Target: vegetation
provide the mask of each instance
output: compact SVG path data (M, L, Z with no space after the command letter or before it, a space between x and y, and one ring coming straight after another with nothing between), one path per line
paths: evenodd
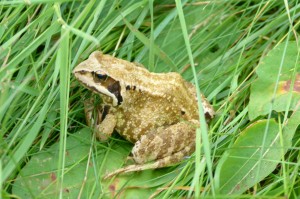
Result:
M299 134L297 130L300 114L298 110L299 92L299 48L298 44L300 5L298 1L246 0L235 1L217 0L206 1L192 0L159 1L147 0L105 0L83 1L59 0L2 0L0 4L0 150L0 177L2 197L19 198L93 198L134 197L171 198L181 197L202 198L297 198L300 194L299 161ZM117 135L106 142L99 142L93 137L92 130L86 125L82 102L90 95L74 78L70 71L96 49L124 59L141 63L152 72L178 71L187 80L195 84L198 90L206 96L216 110L216 117L206 126L204 120L197 134L195 153L180 164L172 167L120 175L110 180L103 180L102 175L126 164L132 145Z

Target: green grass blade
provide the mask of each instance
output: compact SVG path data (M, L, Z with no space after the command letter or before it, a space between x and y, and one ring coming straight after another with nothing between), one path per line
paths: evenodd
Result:
M199 170L201 166L200 165L201 146L203 143L204 153L205 155L208 172L211 183L211 187L212 195L214 195L215 194L212 170L211 151L210 147L210 143L208 135L208 130L207 130L205 118L202 106L201 95L199 86L198 81L194 81L197 93L198 103L199 115L199 119L201 126L201 127L196 130L196 157L195 164L196 168L194 181L193 182L195 189L195 196L198 197L200 196L200 192L198 180L199 180L200 171ZM195 68L194 59L192 54L191 47L187 31L187 28L182 8L182 5L180 0L176 0L176 6L177 8L184 39L188 53L191 66L195 80L197 76Z

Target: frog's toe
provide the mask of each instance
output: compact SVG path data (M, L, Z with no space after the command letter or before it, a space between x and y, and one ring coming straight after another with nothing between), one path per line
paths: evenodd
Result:
M148 165L130 165L126 167L122 168L119 169L104 176L104 179L107 179L112 177L121 173L127 173L135 171L139 171L153 168L149 165L151 164L146 164Z

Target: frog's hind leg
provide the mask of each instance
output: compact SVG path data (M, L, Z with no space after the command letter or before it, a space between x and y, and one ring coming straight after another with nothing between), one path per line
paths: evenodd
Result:
M178 163L186 156L190 154L193 150L195 149L191 150L191 147L186 147L185 150L175 153L170 156L165 157L161 159L159 159L153 162L139 165L140 164L130 165L125 167L117 170L108 174L103 178L106 179L107 179L112 177L121 173L127 173L135 171L140 171L149 169L153 169L160 168L173 165L174 164Z
M111 177L120 173L126 173L134 171L139 171L149 169L153 169L170 166L179 163L185 156L189 156L194 150L195 146L195 125L185 122L179 122L179 123L165 127L161 127L147 134L142 136L140 140L136 142L132 150L133 158L137 164L128 166L117 170L116 171L105 176L105 178Z

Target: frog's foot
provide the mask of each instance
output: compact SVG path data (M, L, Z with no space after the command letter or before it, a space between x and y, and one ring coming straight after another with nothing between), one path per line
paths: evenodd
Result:
M112 114L107 114L103 121L98 125L95 128L96 136L100 141L104 141L108 139L111 135L112 134L117 122L115 116Z
M84 105L84 109L88 126L94 128L94 132L96 133L96 137L101 141L104 141L108 139L111 135L112 134L116 124L116 119L114 115L109 113L109 107L107 106L103 106L95 105L94 100L92 97L91 99L89 99L85 100Z
M104 176L104 179L107 179L119 174L123 173L127 173L136 171L140 171L149 169L153 169L165 167L173 165L180 162L180 161L184 159L184 157L189 155L194 149L193 147L187 147L183 150L173 154L170 156L165 157L161 159L159 159L153 162L144 164L140 164L130 165L123 168L121 168Z

